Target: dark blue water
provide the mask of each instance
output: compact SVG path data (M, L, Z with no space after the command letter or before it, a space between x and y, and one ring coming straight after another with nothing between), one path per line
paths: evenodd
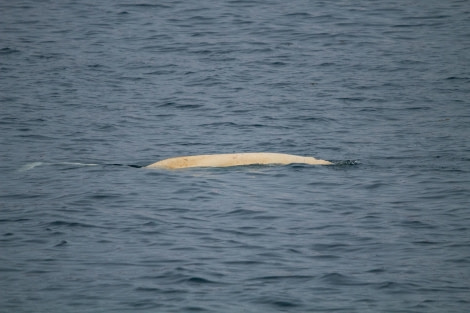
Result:
M469 312L470 299L470 1L444 1L239 1L26 1L0 1L0 312ZM136 168L125 165L145 165L177 155L258 151L308 155L337 162L332 166L259 166L171 171Z

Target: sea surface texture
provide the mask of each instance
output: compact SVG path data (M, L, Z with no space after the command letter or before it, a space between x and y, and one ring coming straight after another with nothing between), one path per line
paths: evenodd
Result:
M384 312L435 313L470 312L470 0L373 1L369 0L310 1L252 0L151 1L147 0L58 0L0 1L0 313L201 312L206 313L311 312ZM331 167L300 164L171 170L141 168L162 159L184 155L239 152L275 152L310 156L335 162Z

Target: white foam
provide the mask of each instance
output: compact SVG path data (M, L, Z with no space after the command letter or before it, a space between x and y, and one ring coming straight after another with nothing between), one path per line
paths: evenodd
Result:
M62 163L58 163L56 164L64 165L68 165L85 166L96 166L100 164L86 163L70 162L60 162Z
M36 167L43 165L64 165L83 166L96 166L100 164L89 163L69 162L48 163L42 162L30 162L32 163L28 163L22 166L18 169L19 172L23 172L28 171Z
M24 165L17 170L20 172L22 172L30 170L36 167L45 164L42 162L32 162Z

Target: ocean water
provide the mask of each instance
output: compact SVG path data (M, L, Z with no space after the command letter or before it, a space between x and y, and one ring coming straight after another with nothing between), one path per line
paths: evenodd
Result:
M260 1L228 0L176 1L124 0L0 1L0 312L455 312L470 312L470 2L462 0L372 1ZM261 151L307 155L336 162L331 166L248 166L167 171L138 168L162 159L180 155Z

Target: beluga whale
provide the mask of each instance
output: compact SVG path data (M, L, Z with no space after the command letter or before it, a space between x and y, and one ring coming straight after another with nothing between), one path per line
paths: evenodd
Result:
M249 165L268 165L273 164L284 165L297 163L301 164L318 165L332 165L333 163L325 160L317 159L313 157L293 155L289 154L279 153L256 152L254 153L242 153L220 154L195 155L175 157L162 160L146 166L144 168L179 169L199 167L225 167Z

